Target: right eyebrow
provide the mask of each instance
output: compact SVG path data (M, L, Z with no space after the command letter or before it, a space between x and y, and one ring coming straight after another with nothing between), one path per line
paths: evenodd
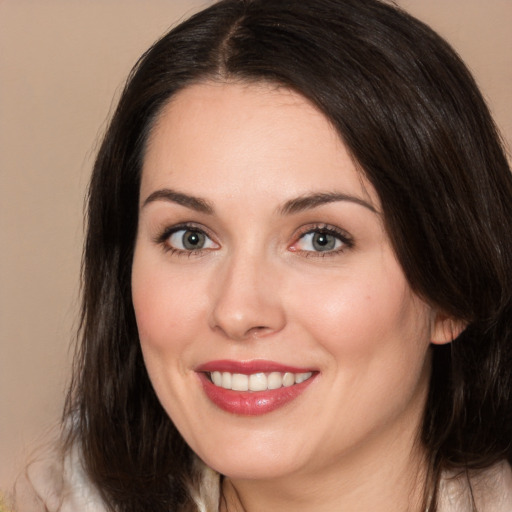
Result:
M341 201L346 201L354 203L364 207L368 209L374 213L378 213L375 207L370 203L358 197L349 194L332 192L321 192L317 193L307 194L287 201L278 211L282 214L293 214L318 207L329 203Z
M153 192L145 199L142 205L142 209L149 204L156 201L165 201L175 203L199 212L207 214L213 214L214 210L210 203L204 199L186 194L170 189L164 188L166 189L160 189Z

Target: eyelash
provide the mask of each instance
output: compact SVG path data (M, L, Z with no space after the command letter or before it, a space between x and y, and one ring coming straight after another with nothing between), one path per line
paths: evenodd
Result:
M337 249L325 251L310 251L295 249L294 252L300 253L306 257L331 257L336 256L353 247L354 245L354 241L351 235L346 231L331 225L324 224L310 225L301 228L292 247L295 245L308 234L323 234L332 236L341 242L341 246Z
M354 246L354 241L349 233L341 229L334 226L323 224L309 225L300 229L291 247L299 243L299 241L309 234L323 234L332 236L341 242L341 246L335 250L319 251L310 251L298 249L289 249L293 252L298 253L305 257L331 257L340 254ZM164 229L155 239L155 243L161 246L165 252L172 255L189 257L198 256L211 249L205 248L190 250L177 249L169 244L169 238L174 234L180 231L192 231L203 235L212 240L212 238L204 228L192 223L184 223Z
M164 252L168 253L172 255L188 257L199 256L205 253L208 249L183 250L172 247L169 243L169 238L174 234L180 231L190 231L201 234L202 234L212 241L212 238L205 229L198 226L192 223L184 223L164 229L162 233L155 238L155 242L163 248Z

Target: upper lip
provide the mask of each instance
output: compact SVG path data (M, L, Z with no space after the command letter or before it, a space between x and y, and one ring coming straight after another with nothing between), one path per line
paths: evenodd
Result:
M239 361L231 360L213 360L200 365L196 369L197 372L211 372L215 371L245 374L247 375L256 373L277 372L303 373L315 370L308 367L304 368L304 367L301 368L280 363L272 361L262 360Z

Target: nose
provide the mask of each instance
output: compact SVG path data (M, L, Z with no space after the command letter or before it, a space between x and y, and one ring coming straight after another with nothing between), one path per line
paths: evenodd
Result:
M213 288L211 324L214 330L219 331L225 336L233 340L240 341L268 336L283 329L286 319L283 302L281 299L278 269L254 254L250 255L244 255L234 256L224 262L214 278L215 282Z

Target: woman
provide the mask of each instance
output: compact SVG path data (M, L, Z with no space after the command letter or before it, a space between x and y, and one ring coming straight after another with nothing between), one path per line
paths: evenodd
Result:
M492 119L470 74L448 45L423 24L385 3L374 0L223 0L191 18L158 41L141 59L130 77L97 158L89 192L88 229L84 261L82 337L66 411L62 465L57 465L55 492L43 500L49 510L207 510L212 511L305 510L504 511L512 509L511 418L512 177Z

